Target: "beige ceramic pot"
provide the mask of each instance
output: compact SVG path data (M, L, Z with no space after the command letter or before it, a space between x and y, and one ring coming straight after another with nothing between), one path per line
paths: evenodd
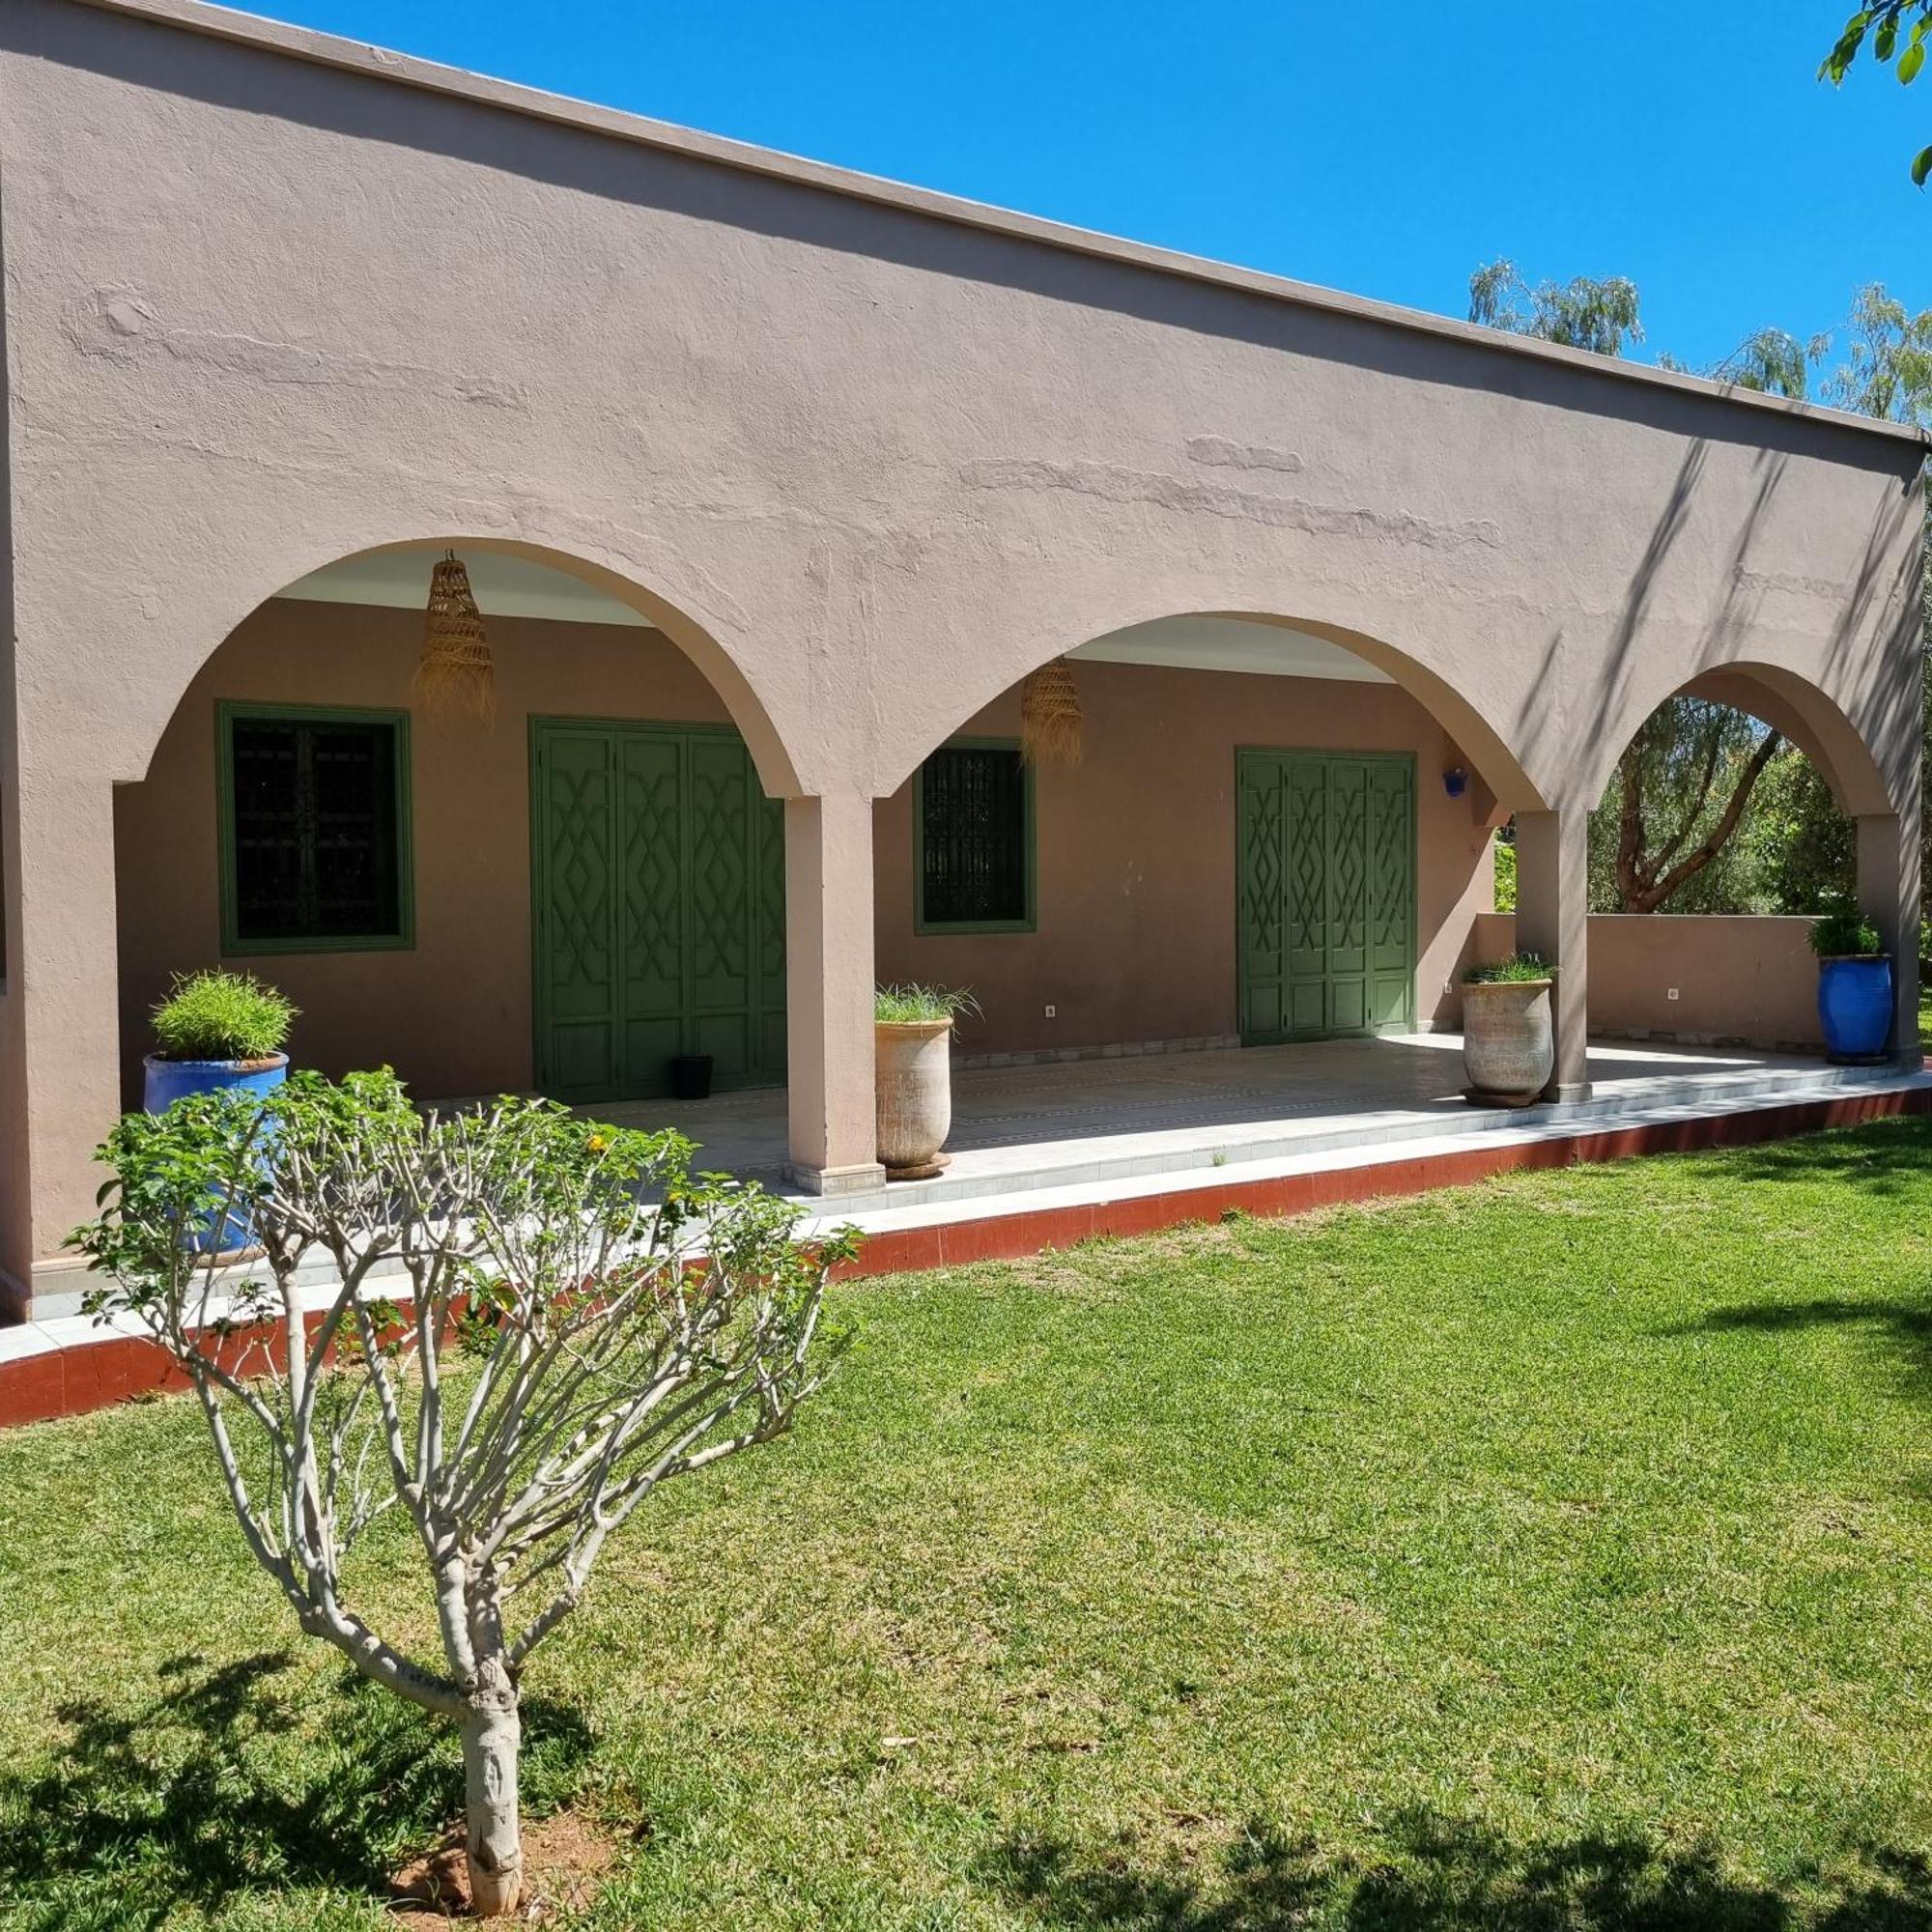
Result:
M928 1178L946 1165L940 1152L951 1127L950 1060L952 1021L945 1019L923 1022L876 1022L876 1109L878 1156L891 1179Z
M1464 984L1463 1018L1467 1096L1480 1102L1526 1105L1541 1097L1553 1070L1552 980L1537 980Z

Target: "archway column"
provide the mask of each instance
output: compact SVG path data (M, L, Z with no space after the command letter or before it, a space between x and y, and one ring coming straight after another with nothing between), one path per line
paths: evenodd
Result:
M1919 850L1918 815L1861 813L1857 819L1857 873L1861 909L1873 921L1893 962L1894 1014L1889 1047L1904 1064L1917 1067L1922 1056L1918 1018L1921 854Z
M830 1196L868 1191L884 1185L884 1171L877 1158L874 1079L872 800L864 794L785 799L789 1179L808 1191Z
M1566 1101L1588 1097L1587 1057L1588 811L1580 808L1517 813L1518 905L1516 940L1520 951L1539 954L1556 970L1552 1000L1555 1040L1554 1067L1546 1097Z
M93 1214L100 1175L92 1155L121 1112L113 790L103 779L31 765L8 786L7 948L5 991L0 1004L0 1257L8 1297L37 1320L77 1313L89 1280L82 1263L63 1249L68 1231Z

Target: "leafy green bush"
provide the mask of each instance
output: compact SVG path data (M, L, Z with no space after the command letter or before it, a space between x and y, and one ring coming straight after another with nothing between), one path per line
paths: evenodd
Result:
M1883 953L1883 943L1876 925L1867 918L1856 912L1845 911L1828 914L1813 922L1809 934L1812 951L1822 958L1851 956L1873 957Z
M970 989L951 990L935 986L908 983L880 986L875 992L875 1021L888 1024L916 1024L953 1020L964 1014L978 1014L980 1009Z
M1816 766L1796 747L1787 747L1769 763L1739 825L1736 839L1743 895L1740 904L1716 909L1810 916L1856 905L1856 825L1837 806Z
M1516 845L1498 834L1493 846L1494 872L1493 909L1498 912L1515 912L1518 904L1518 861Z
M1467 968L1463 977L1463 984L1520 983L1544 980L1552 978L1552 970L1541 955L1533 952L1518 952L1498 961L1479 963Z
M153 1023L161 1057L173 1061L256 1061L270 1059L281 1051L298 1010L282 993L248 975L207 970L176 978L169 997L154 1009Z

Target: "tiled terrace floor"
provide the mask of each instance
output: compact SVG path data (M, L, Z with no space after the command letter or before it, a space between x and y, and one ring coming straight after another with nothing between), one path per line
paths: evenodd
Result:
M936 1180L895 1184L884 1194L839 1199L846 1211L1000 1195L1080 1181L1156 1174L1569 1118L1612 1120L1628 1110L1812 1084L1833 1073L1821 1060L1737 1050L1607 1042L1590 1048L1590 1100L1520 1113L1474 1108L1463 1100L1460 1035L1436 1034L954 1070L951 1168ZM702 1103L615 1103L582 1110L623 1125L676 1128L701 1146L698 1164L781 1187L786 1135L781 1089L722 1094Z

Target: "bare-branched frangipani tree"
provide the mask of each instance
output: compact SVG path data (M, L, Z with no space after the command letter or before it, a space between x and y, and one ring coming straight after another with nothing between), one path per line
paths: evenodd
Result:
M578 1603L604 1542L658 1486L779 1434L822 1378L809 1363L828 1267L849 1244L801 1245L791 1206L753 1188L691 1174L686 1141L590 1125L550 1103L507 1099L483 1112L424 1116L387 1071L331 1082L298 1075L268 1102L212 1094L121 1122L99 1156L112 1171L98 1218L73 1236L106 1281L96 1309L137 1320L184 1367L201 1402L242 1533L308 1633L336 1644L362 1673L462 1727L471 1905L483 1917L514 1911L521 1885L518 1788L520 1672L534 1648ZM427 1566L443 1654L440 1662L411 1657L353 1605L345 1561L369 1525L394 1508L407 1516ZM247 1271L222 1264L210 1248L240 1222L263 1254Z

